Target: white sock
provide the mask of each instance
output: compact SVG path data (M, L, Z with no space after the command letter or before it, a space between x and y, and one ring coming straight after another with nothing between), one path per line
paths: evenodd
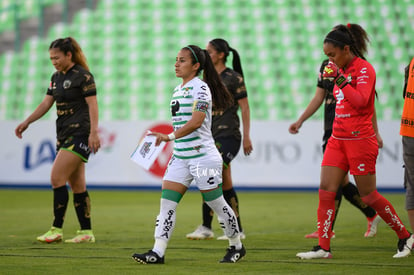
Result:
M229 245L234 246L238 249L241 249L242 245L239 234L240 232L236 216L232 208L228 205L223 196L221 196L214 200L210 201L206 201L209 207L217 214L219 222L225 234L229 239Z
M240 235L238 234L235 236L237 237L229 238L229 246L235 246L236 249L239 250L242 248L242 244L240 239Z
M165 253L167 247L168 241L163 239L160 239L156 238L155 241L152 251L159 255L158 256L162 257L166 254Z
M163 257L165 253L169 239L170 239L175 227L176 217L176 212L177 202L166 199L161 198L160 205L160 212L157 218L155 230L154 234L155 240L154 246L152 250L157 253L161 257Z

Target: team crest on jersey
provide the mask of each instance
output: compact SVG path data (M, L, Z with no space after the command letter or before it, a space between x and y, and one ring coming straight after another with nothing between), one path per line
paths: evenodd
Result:
M183 93L183 97L185 97L183 98L190 97L190 90L193 90L193 87L184 87L183 89L182 87Z
M63 83L63 87L64 89L68 89L71 85L71 81L69 80L65 80Z

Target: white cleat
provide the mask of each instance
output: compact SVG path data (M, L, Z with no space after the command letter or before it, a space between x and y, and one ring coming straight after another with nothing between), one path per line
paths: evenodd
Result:
M372 217L374 218L372 219L367 218L368 222L367 230L364 235L364 237L368 238L376 236L378 223L382 220L380 216L377 213L376 216Z
M323 249L319 246L315 246L312 250L313 251L305 252L301 252L296 254L297 257L301 259L328 259L332 258L332 255L330 251L327 251Z
M195 240L207 240L212 239L214 238L214 234L212 230L202 225L200 225L195 231L186 235L187 240L188 239Z
M409 256L413 247L414 243L414 236L412 233L409 238L404 239L400 239L398 243L398 248L397 253L392 257L395 258L401 258Z

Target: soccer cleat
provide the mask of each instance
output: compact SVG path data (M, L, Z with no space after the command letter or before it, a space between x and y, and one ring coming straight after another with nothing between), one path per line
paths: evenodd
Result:
M138 254L136 253L132 255L132 258L137 262L143 264L164 264L164 257L161 257L153 251L151 250L150 250L146 253L142 254Z
M40 236L37 237L37 240L41 242L49 243L56 242L61 242L63 237L63 231L61 228L51 227L51 229L44 234Z
M92 230L79 230L78 229L77 234L74 238L66 240L65 239L65 243L93 243L95 242L95 238L93 234Z
M412 233L409 238L401 239L399 240L398 244L398 248L397 253L392 257L395 258L400 258L409 256L413 247L414 243L414 236Z
M227 250L226 254L220 262L221 263L234 263L238 262L241 258L245 256L246 252L246 251L243 245L242 244L242 248L238 250L234 247L236 246L230 246Z
M315 232L305 235L305 238L318 238L318 230L315 231ZM335 238L335 233L333 230L331 233L331 239Z
M364 235L364 237L368 237L367 238L371 237L375 237L376 233L377 233L377 229L378 223L382 220L380 216L377 213L375 216L371 218L367 218L368 222L368 225L367 230Z
M187 239L196 240L207 240L212 239L214 238L214 234L212 230L202 225L201 225L197 227L197 228L194 232L187 234L186 237Z
M318 245L319 246L315 246L311 251L307 252L301 252L296 254L297 257L301 259L328 259L332 258L332 255L330 251L327 251L323 249Z
M219 237L218 236L217 240L228 240L228 237L225 235L223 235ZM246 236L242 231L240 234L240 239L242 240L246 238Z

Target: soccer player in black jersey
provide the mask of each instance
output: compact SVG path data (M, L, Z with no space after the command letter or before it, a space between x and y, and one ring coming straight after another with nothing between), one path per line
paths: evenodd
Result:
M333 84L322 80L322 73L329 60L324 60L321 66L317 84L317 88L314 96L303 113L296 122L290 125L289 130L290 134L297 134L304 121L314 114L322 104L325 100L324 113L324 128L323 143L322 147L324 153L328 140L332 133L332 126L335 115L336 102L333 93ZM335 201L335 206L336 206L334 219L332 223L332 230L341 204L342 195L352 204L359 209L365 214L368 223L367 230L364 235L366 237L375 237L377 230L377 226L381 219L374 209L363 202L360 197L357 187L349 181L348 174L344 179L342 186L338 189ZM305 235L306 238L318 238L318 231L316 230L315 232ZM382 147L382 139L377 130L377 139L380 147ZM332 237L335 236L333 230L332 232Z
M249 155L253 149L250 137L250 113L246 89L239 55L237 51L229 46L228 42L222 39L218 38L210 41L206 48L222 81L233 96L235 104L224 111L216 112L213 109L212 130L213 135L217 147L223 159L223 194L227 202L236 214L241 232L241 239L245 238L241 224L240 219L237 195L233 187L230 162L234 159L238 152L242 142L245 155ZM212 224L213 212L208 205L204 202L202 208L203 223L193 232L186 235L187 239L212 239L214 235L211 224ZM231 51L233 54L233 69L226 67L226 61ZM243 135L241 135L240 128L240 121L237 113L240 106L243 126ZM224 235L217 238L220 240L227 240L226 236Z
M90 215L90 198L86 188L85 177L85 165L91 152L96 153L100 147L100 140L98 134L98 108L94 78L90 72L84 55L77 41L72 37L57 39L51 43L49 48L50 60L57 71L52 75L50 85L44 98L32 114L16 127L15 133L18 138L22 138L22 134L30 124L41 118L52 106L56 101L57 117L56 123L57 143L57 154L51 172L51 183L54 194L54 219L51 229L37 238L38 241L49 243L63 241L63 223L69 199L66 183L68 183L74 195L73 200L76 213L81 227L74 238L65 240L66 243L96 242L92 231Z

